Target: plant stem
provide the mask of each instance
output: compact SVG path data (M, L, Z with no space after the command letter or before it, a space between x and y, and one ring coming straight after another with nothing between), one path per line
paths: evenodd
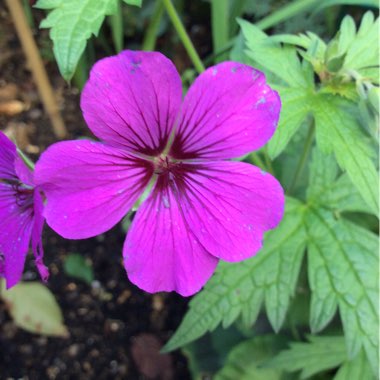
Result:
M21 150L17 148L17 152L22 159L24 163L25 163L27 167L33 171L34 171L35 167L34 163L30 160L30 158L25 155Z
M188 35L184 27L182 22L179 17L177 12L172 3L171 0L163 0L163 2L169 17L172 21L173 25L177 32L195 68L199 73L204 72L205 68Z
M266 145L263 150L263 151L265 162L269 172L273 175L275 175L274 169L272 163L272 162L268 154L268 150Z
M272 13L255 24L258 27L263 30L267 29L294 16L307 10L311 8L317 4L321 0L300 0L292 2L285 5L276 11Z
M314 138L315 129L314 120L312 120L311 124L310 124L307 136L305 142L303 151L299 161L292 181L288 189L288 193L290 194L296 186L302 172L306 163Z
M163 13L164 9L164 5L162 0L156 0L155 7L151 19L150 23L146 32L142 45L142 50L151 51L155 49L156 42L157 38L157 33L159 28Z
M253 152L249 155L249 156L253 163L254 164L264 170L267 170L267 168L265 164L258 154L259 153Z
M120 1L121 0L117 0L117 10L115 14L110 16L110 21L112 36L113 41L116 52L118 53L123 49L124 41L123 18L122 9L122 5Z
M229 33L229 21L228 17L229 11L229 0L211 0L211 23L212 29L213 49L214 53L224 47L228 41ZM216 59L216 63L221 62L228 58L225 52Z

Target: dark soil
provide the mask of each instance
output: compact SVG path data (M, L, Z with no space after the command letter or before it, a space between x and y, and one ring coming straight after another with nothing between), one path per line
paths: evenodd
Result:
M169 338L180 322L186 310L188 300L174 294L147 294L129 282L122 264L121 253L125 234L119 225L100 237L86 240L72 241L62 239L46 226L44 235L45 261L51 271L48 285L62 309L65 323L69 331L69 338L53 338L31 334L17 328L7 312L5 305L0 300L0 379L178 379L185 380L190 378L186 360L180 353L165 355L157 354L160 348ZM20 147L34 159L49 145L56 141L49 121L39 101L39 97L5 6L0 4L0 97L4 95L24 103L25 111L11 115L0 114L0 129L15 137ZM67 128L71 139L90 134L83 120L79 107L79 91L74 87L69 87L60 76L53 61L46 61L46 66L58 99ZM68 253L81 253L92 263L95 280L91 286L69 277L63 272L63 263ZM30 257L25 271L24 280L38 280L33 261ZM40 46L48 41L46 32L38 31L37 39Z

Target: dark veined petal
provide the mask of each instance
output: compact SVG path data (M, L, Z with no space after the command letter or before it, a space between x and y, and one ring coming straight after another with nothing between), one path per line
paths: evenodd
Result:
M62 142L53 145L44 152L36 165L35 178L36 185L44 191L47 199L44 214L49 226L65 238L78 239L95 236L108 230L121 220L143 192L151 177L153 170L149 162L129 156L125 151L96 142L82 140Z
M167 175L161 175L152 194L137 213L129 232L124 247L124 257L126 270L131 281L143 289L150 292L175 290L183 295L190 295L199 290L211 275L218 259L234 262L243 260L254 255L261 248L264 232L277 226L283 216L284 204L284 194L280 185L274 177L249 164L234 162L212 162L205 164L180 164Z
M140 207L128 232L123 251L125 267L130 281L145 291L153 293L160 291L175 291L184 296L189 296L200 290L215 270L218 260L209 254L199 242L192 227L188 223L184 214L185 210L182 204L177 201L177 195L170 187L160 188L164 185L160 178L156 185L156 189L153 193Z
M24 194L18 194L17 189L8 184L0 183L0 251L3 256L3 275L6 280L6 286L9 288L17 284L21 278L30 241L33 224L33 197L32 192Z
M35 259L35 263L41 277L44 281L47 281L49 274L47 267L43 264L43 258L44 254L42 240L42 233L45 219L43 216L43 209L44 209L42 196L37 188L34 192L34 198L33 196L34 204L34 222L32 231L31 240L32 249Z
M126 50L116 56L103 59L97 62L91 70L90 77L82 93L81 106L85 119L89 127L96 136L109 144L150 155L154 155L161 152L166 144L181 105L182 90L180 77L172 62L160 53L156 52L138 52Z
M11 180L16 178L16 174L15 170L14 163L17 153L16 146L4 133L0 131L0 180L3 179Z
M246 65L234 62L224 62L208 69L197 78L189 90L184 101L181 117L171 151L172 156L179 159L190 158L224 159L238 157L260 148L269 140L275 131L279 117L281 105L277 92L271 89L266 82L264 74Z

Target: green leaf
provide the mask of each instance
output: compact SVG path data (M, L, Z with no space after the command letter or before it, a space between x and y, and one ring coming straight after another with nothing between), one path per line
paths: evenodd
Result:
M309 281L312 292L310 325L313 332L321 330L333 317L338 306L343 325L349 357L353 358L363 346L372 367L376 372L377 364L378 340L373 331L378 331L378 264L378 240L375 234L352 223L342 219L336 220L331 212L323 209L314 209L310 207L306 217L306 226L309 237L308 249L309 273Z
M251 325L255 322L264 300L268 317L274 329L279 330L284 320L289 303L290 298L294 295L296 283L305 246L305 231L303 225L303 205L294 199L288 198L286 204L286 210L284 218L278 228L266 234L263 248L257 256L243 262L234 264L221 263L212 279L208 282L203 291L196 295L190 303L190 309L184 318L179 328L165 347L165 351L169 351L184 345L198 338L208 331L213 331L221 322L224 328L228 326L240 316L246 325Z
M361 212L372 213L371 209L365 202L360 194L346 174L344 174L337 178L338 170L337 164L332 155L323 154L319 149L314 148L312 158L310 165L310 178L307 193L308 202L314 205L318 205L334 212L342 212L346 211L353 212Z
M37 282L22 282L9 290L5 290L5 285L1 291L1 297L7 305L10 313L16 325L30 332L44 335L64 337L68 335L67 329L64 325L61 310L53 295L47 287Z
M301 64L297 56L296 49L292 46L286 46L282 47L280 44L273 41L263 32L256 26L244 20L238 20L244 36L247 49L246 54L261 66L260 68L267 74L269 72L277 77L282 81L289 86L297 87L310 88L314 84L310 83L302 68Z
M70 80L74 74L79 60L86 46L87 41L92 34L97 35L106 15L114 14L117 10L117 6L118 0L39 0L36 5L37 8L51 10L47 17L41 22L40 28L51 28L50 32L50 36L54 44L53 50L61 73L66 80Z
M349 177L373 211L377 213L378 207L378 175L374 165L371 159L373 155L373 149L357 122L349 107L350 103L336 96L322 94L315 98L313 105L313 111L315 119L318 145L324 154L333 151L341 168L347 171Z
M70 254L65 258L63 267L66 274L81 280L87 283L87 284L91 284L94 280L94 276L92 268L83 256L79 254Z
M272 368L266 368L261 365L276 353L284 346L284 339L279 336L269 335L267 336L259 336L244 342L236 346L231 352L223 369L216 374L214 378L216 380L253 380L279 380L284 379L280 370Z
M360 379L371 380L375 380L375 377L372 372L367 359L363 351L362 351L351 361L346 361L341 367L334 378L334 380Z
M343 362L345 361L347 356L344 341L344 337L340 336L310 336L308 339L310 343L291 343L289 349L282 352L270 361L266 363L266 367L281 369L289 372L293 372L301 370L301 379L305 379L319 372L337 367Z
M341 41L344 41L344 46L346 49L346 57L344 63L344 68L351 70L355 70L359 72L364 76L368 76L369 72L365 68L369 66L379 66L379 45L378 41L379 35L379 19L375 20L372 12L367 12L363 17L359 28L354 38L352 38L352 22L345 20L351 16L347 16L342 23L343 31L348 31L348 36L341 36ZM378 80L378 70L375 70L372 76L375 82Z

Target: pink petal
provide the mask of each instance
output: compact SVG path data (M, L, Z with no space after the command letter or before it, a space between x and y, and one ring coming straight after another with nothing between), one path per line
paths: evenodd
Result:
M281 105L279 95L267 85L264 74L246 65L233 62L225 62L208 69L198 77L187 93L183 106L183 111L177 132L171 150L172 156L179 159L188 158L199 158L220 159L238 157L260 148L269 140L275 131L278 122Z
M17 154L15 145L4 133L0 131L0 179L15 179L16 175L14 166L14 162Z
M4 258L3 266L4 276L6 280L7 288L14 286L21 278L28 249L33 225L33 220L32 195L24 197L16 197L16 191L12 186L0 183L0 251Z
M90 78L83 91L81 101L84 117L93 133L99 138L112 145L147 154L154 155L162 151L166 144L180 107L182 94L181 81L177 71L171 61L161 54L156 52L136 52L127 50L115 56L103 59L96 63L91 71Z
M216 265L216 258L234 262L243 260L254 255L261 247L264 232L277 226L283 215L284 205L284 196L282 188L274 177L249 164L234 162L212 162L205 164L180 164L169 174L160 176L152 194L141 207L133 222L124 246L124 257L126 270L131 281L141 288L150 292L174 290L183 295L191 295L200 289L211 275Z
M44 224L43 209L43 203L42 196L37 188L34 192L34 223L31 237L33 253L35 257L35 262L40 275L43 281L47 281L49 276L49 272L47 268L43 262L43 256L44 254L42 240L42 233Z
M97 235L106 231L116 224L124 216L137 200L150 180L153 170L149 162L130 156L125 152L116 148L112 148L100 143L82 140L76 141L61 142L53 145L42 155L36 166L35 177L35 182L45 193L47 200L44 212L48 225L65 238L79 239Z
M188 224L201 245L215 257L231 262L237 262L253 256L261 249L264 232L277 226L282 218L284 210L284 192L278 181L269 174L252 165L240 162L209 162L204 164L189 164L182 169L187 172L177 184L181 196L180 201Z
M139 287L147 292L170 291L175 291L184 296L189 296L200 290L215 270L218 260L209 254L205 248L196 239L194 231L186 219L182 205L177 203L175 193L169 188L166 192L155 191L140 207L128 232L123 251L125 267L130 280ZM157 182L156 189L160 186Z

